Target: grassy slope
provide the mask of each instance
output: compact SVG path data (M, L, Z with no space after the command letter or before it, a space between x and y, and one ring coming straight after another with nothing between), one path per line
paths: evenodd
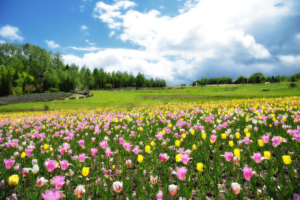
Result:
M45 105L48 105L51 110L62 109L90 108L105 107L121 107L147 105L169 102L186 102L223 100L238 99L249 98L272 97L299 96L300 94L300 88L288 88L286 83L275 84L245 85L215 86L197 87L184 87L184 89L158 90L120 91L91 91L95 95L90 98L71 100L57 101L57 100L46 103L42 102L15 104L0 106L0 111L8 111L43 110ZM153 98L141 98L145 96L203 96L200 98L183 98L179 97ZM270 89L270 91L264 92L261 89ZM215 96L222 96L220 97Z

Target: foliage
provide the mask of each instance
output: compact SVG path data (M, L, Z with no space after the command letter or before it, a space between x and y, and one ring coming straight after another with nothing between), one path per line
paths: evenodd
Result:
M112 85L110 84L106 84L105 88L108 89L112 89Z
M13 93L16 95L21 95L23 91L22 87L13 87Z
M49 88L49 92L58 92L61 91L57 88Z
M36 89L37 88L33 85L25 85L25 90L28 94L34 92Z
M245 77L243 76L239 76L237 79L237 81L239 84L244 83L245 83Z

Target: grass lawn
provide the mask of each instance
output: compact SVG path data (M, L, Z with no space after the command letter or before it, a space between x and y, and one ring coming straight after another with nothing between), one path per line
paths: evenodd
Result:
M60 101L56 100L49 102L43 102L27 103L6 105L0 106L0 112L15 111L44 110L46 104L50 110L67 109L87 108L110 107L132 107L136 106L170 102L194 102L213 101L237 99L273 97L300 96L300 88L288 88L288 83L275 83L273 84L243 85L212 86L186 87L174 87L171 89L127 91L91 91L94 96L89 98L70 100L64 100ZM265 89L270 91L261 91Z

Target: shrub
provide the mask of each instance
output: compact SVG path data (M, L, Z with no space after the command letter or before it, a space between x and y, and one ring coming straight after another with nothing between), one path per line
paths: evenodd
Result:
M49 92L58 92L61 91L57 88L49 88Z
M13 93L16 95L21 95L23 92L22 87L14 87L13 89Z
M27 85L26 83L25 87L25 91L28 93L31 93L35 91L36 89L37 88L33 85Z
M112 85L110 84L106 84L105 88L106 87L108 89L112 89Z
M44 91L44 93L50 93L50 91Z

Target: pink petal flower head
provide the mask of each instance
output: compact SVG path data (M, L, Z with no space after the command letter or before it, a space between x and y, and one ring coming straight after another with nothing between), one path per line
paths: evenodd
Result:
M132 137L133 136L135 135L135 131L132 131L130 132Z
M97 154L98 149L96 148L92 148L91 151L91 155L94 156Z
M160 153L159 156L159 161L162 162L166 162L169 158L169 157L165 152L164 154Z
M129 141L128 143L124 143L123 146L125 149L125 150L129 152L132 145L130 145Z
M262 136L262 139L264 143L268 143L269 141L269 136Z
M248 144L254 142L248 138L250 137L245 137L243 141L241 141L245 143L243 144Z
M54 160L48 160L50 161L46 161L45 164L46 167L49 172L52 172L57 166L56 165L56 161Z
M176 152L179 154L183 155L184 153L184 148L178 148L180 149Z
M80 146L83 146L85 141L83 140L79 140L78 142Z
M184 167L181 168L177 167L176 166L177 171L176 174L178 179L180 180L184 180L185 176L187 172L187 169Z
M121 136L119 139L119 144L121 144L121 146L124 142L124 140Z
M156 136L158 140L162 140L163 138L163 134L161 133L157 134Z
M25 153L28 157L31 153L33 151L30 149L25 149Z
M107 148L105 152L106 156L109 157L114 153L109 149L111 148Z
M297 194L293 194L293 200L300 200L300 196Z
M60 161L58 162L60 162L60 166L62 170L66 170L70 164L69 165L68 161L64 160Z
M79 154L78 158L80 162L84 162L86 158L89 158L87 157L86 157L84 153L80 154Z
M61 189L62 187L65 183L64 179L65 181L65 176L56 176L52 178L54 184L56 189Z
M73 155L72 154L72 150L69 150L68 153L69 156Z
M217 138L217 136L215 135L211 135L210 138L212 141L213 142L215 142Z
M252 171L252 168L248 168L247 166L245 167L242 169L241 169L243 172L244 178L249 181L251 178L254 173L255 175L255 171Z
M46 190L44 195L42 192L42 196L44 200L58 200L62 197L62 193L59 191L55 189L51 190Z
M260 163L262 159L263 160L266 158L262 157L261 158L261 153L254 153L254 156L250 157L253 158L256 163Z
M233 153L231 152L225 152L224 155L220 155L224 157L225 157L226 161L229 161L227 162L231 161L232 157L233 157Z
M5 166L8 170L9 169L14 165L15 161L16 160L8 159L4 159Z
M193 159L191 158L189 158L189 156L185 154L180 157L182 158L178 160L185 164L187 164L189 160Z
M281 144L280 136L274 136L272 139L273 144L271 144L275 147L276 147Z
M131 151L135 153L133 154L137 154L136 155L140 152L141 152L143 151L139 149L139 146L137 146Z
M156 198L156 200L163 200L163 195L162 191L159 191L159 193L157 193Z
M104 149L107 147L107 142L103 141L98 144Z

